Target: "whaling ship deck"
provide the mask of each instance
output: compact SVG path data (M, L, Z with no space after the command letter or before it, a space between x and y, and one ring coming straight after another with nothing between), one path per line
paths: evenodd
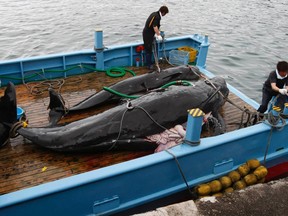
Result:
M154 153L150 151L132 151L118 152L110 151L102 153L61 153L45 149L33 144L19 135L18 137L10 140L8 144L0 149L0 195L52 181L93 170L110 165L133 159L150 154ZM66 106L70 107L99 90L104 86L108 86L130 76L130 73L121 78L111 78L102 73L97 72L84 75L71 77L64 80L59 80L62 96L67 103ZM30 127L46 126L48 122L48 112L47 107L49 104L48 92L39 89L39 95L31 94L31 92L35 92L37 83L30 83L16 86L17 98L17 104L25 110ZM226 123L227 131L237 130L242 117L242 111L229 103L225 103L222 113ZM68 117L69 121L73 121L84 118L102 111L112 105L108 105L100 110L90 109L86 112ZM250 106L230 92L229 99L238 106L247 108L253 110ZM136 68L132 68L137 75L147 73L146 69ZM2 96L4 92L4 88L0 88L0 95Z

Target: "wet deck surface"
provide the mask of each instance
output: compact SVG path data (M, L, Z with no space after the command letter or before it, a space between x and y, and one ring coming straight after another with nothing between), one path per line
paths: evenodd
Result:
M125 161L154 153L150 151L137 151L113 152L113 151L101 153L61 153L48 150L32 144L27 140L20 136L10 140L10 143L0 149L0 195L11 192L67 177ZM87 74L80 77L74 77L66 79L64 84L61 87L61 93L65 101L70 101L66 106L70 107L99 90L104 86L108 86L121 80L132 76L128 72L124 78L111 78L102 73L95 73ZM16 85L17 102L26 112L30 127L46 126L48 122L48 113L47 106L49 105L48 92L44 91L42 95L31 95L30 88L35 84L29 84L29 88L25 85ZM233 105L226 103L223 108L223 113L224 119L227 125L227 131L231 131L239 128L242 112ZM69 122L84 118L102 111L110 107L109 105L100 110L95 110L91 109L82 114L74 115L69 118ZM241 107L250 107L234 95L230 94L229 99ZM136 68L132 68L137 75L148 72L145 70ZM4 88L0 88L0 95L3 95Z

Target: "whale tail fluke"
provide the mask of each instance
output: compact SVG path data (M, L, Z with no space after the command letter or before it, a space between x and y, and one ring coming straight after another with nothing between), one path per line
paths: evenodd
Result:
M13 83L9 82L2 97L0 97L0 147L4 145L8 142L9 138L9 132L12 126L16 121L17 123L17 107L16 94L15 87Z

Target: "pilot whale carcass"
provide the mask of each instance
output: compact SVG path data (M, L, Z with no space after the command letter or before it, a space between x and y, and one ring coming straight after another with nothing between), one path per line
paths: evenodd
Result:
M165 69L160 72L154 72L145 74L138 76L132 77L116 83L108 88L129 95L138 93L161 87L163 85L172 81L181 80L198 80L200 72L198 68L194 66L181 66ZM104 90L102 90L94 94L70 108L69 111L75 111L97 106L102 104L110 100L115 100L120 99L120 97Z
M166 90L152 92L145 95L126 104L119 105L104 112L63 126L48 128L21 128L17 130L19 134L36 144L47 148L59 151L75 151L90 150L103 151L113 149L141 149L151 147L155 148L155 145L147 142L143 138L150 135L161 132L178 124L182 124L186 121L187 115L187 110L193 108L201 108L205 113L212 112L213 116L217 118L219 108L224 104L225 100L223 96L228 96L229 91L223 78L219 77L214 77L208 82L201 80L196 82L195 86L171 86ZM14 87L11 84L10 88Z
M184 65L165 69L160 72L153 72L129 78L109 86L109 89L127 95L131 95L141 93L146 93L154 89L159 88L164 85L170 82L175 81L187 80L188 81L195 81L199 80L200 70L195 66ZM72 107L68 108L65 107L65 103L62 97L57 93L52 90L48 93L50 93L50 102L49 106L50 112L49 114L50 118L50 125L53 126L60 120L62 116L68 113L72 113L76 111L79 111L93 107L101 106L105 103L115 101L113 102L117 102L123 97L121 97L110 92L106 88L90 96Z

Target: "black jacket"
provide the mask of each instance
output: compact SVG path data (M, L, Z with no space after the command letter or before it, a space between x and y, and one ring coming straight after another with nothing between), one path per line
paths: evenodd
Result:
M153 40L153 38L155 33L153 28L156 26L157 26L159 30L160 26L160 22L161 18L160 13L158 10L157 12L153 12L148 18L146 21L145 26L143 30L143 34L148 36L152 37Z
M288 83L288 77L287 77L283 79L277 79L276 71L271 71L273 72L270 72L269 76L265 82L263 86L263 90L267 91L273 95L277 95L278 93L272 90L271 83L276 83L276 86L281 89L282 88L283 88L285 84L287 87Z

